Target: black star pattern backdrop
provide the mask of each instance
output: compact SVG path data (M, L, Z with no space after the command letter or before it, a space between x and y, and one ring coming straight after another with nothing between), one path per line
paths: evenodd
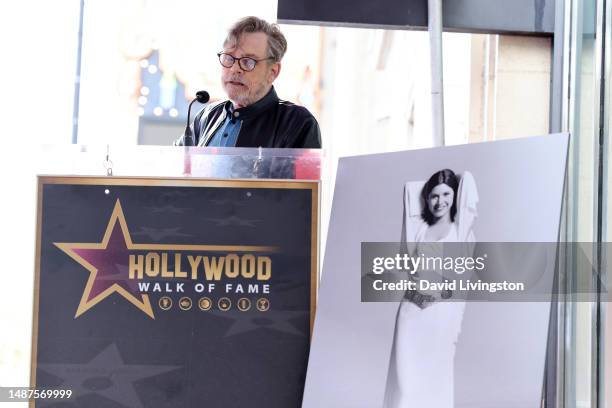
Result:
M38 238L32 371L35 388L71 389L73 393L69 400L38 400L35 406L76 407L300 407L310 342L316 279L316 262L318 185L314 182L169 180L105 178L64 178L40 177L39 182ZM204 267L205 257L210 266L224 258L226 266L218 280L208 279ZM200 257L201 261L194 269L191 263Z

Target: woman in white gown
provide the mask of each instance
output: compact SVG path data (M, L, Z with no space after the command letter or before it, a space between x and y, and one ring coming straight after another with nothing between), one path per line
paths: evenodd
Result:
M401 303L398 311L384 404L384 408L404 408L421 407L450 408L454 406L454 360L456 343L461 327L465 303L460 301L440 301L453 295L447 291L432 293L421 293L417 291L409 291ZM471 227L476 214L477 194L474 181L470 173L466 172L459 178L452 170L446 169L434 173L426 183L409 182L405 186L405 239L412 254L431 256L439 255L443 242L475 242Z

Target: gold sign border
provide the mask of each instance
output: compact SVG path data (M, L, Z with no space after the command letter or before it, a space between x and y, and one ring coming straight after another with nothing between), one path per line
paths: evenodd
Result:
M320 181L261 179L231 179L173 178L88 176L62 176L41 175L37 177L37 212L35 258L35 270L33 308L30 386L35 389L36 383L38 332L40 262L42 231L41 232L42 220L43 186L61 184L68 185L97 185L101 187L116 186L169 187L199 187L265 189L298 189L311 191L311 277L310 300L310 338L312 339L317 297L319 258L319 205ZM29 407L35 407L35 400L29 401Z

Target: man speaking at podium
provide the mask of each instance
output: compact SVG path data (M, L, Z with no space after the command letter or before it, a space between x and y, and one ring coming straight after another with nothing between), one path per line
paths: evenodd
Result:
M256 17L247 17L238 21L230 28L223 45L223 51L217 54L222 68L222 85L230 100L209 104L197 114L192 125L193 146L232 147L307 148L321 148L320 130L317 121L306 108L279 99L272 84L279 75L281 68L281 61L287 49L287 41L277 25L269 23ZM183 146L185 136L181 136L174 144Z

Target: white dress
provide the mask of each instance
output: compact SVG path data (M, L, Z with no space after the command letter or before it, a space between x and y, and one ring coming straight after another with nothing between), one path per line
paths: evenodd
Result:
M450 408L454 407L454 363L456 344L460 333L465 306L465 302L460 301L438 302L428 303L424 309L406 300L400 304L397 316L383 408L406 408L417 407ZM421 218L422 204L420 197L424 182L406 182L404 193L404 239L410 250L419 253L439 253L439 246L426 244L425 239L428 226ZM457 200L457 211L454 222L447 236L436 242L475 242L472 226L477 214L476 208L479 199L475 181L470 171L465 171L460 177ZM474 247L466 249L471 252Z
M411 302L405 300L399 307L385 395L384 408L404 408L419 407L450 408L454 406L454 361L456 345L460 330L465 306L465 302L433 302L423 309ZM424 227L420 228L416 235L418 255L422 253L430 257L441 247L422 242L428 227L424 222ZM457 242L457 228L454 222L448 235L437 242Z

